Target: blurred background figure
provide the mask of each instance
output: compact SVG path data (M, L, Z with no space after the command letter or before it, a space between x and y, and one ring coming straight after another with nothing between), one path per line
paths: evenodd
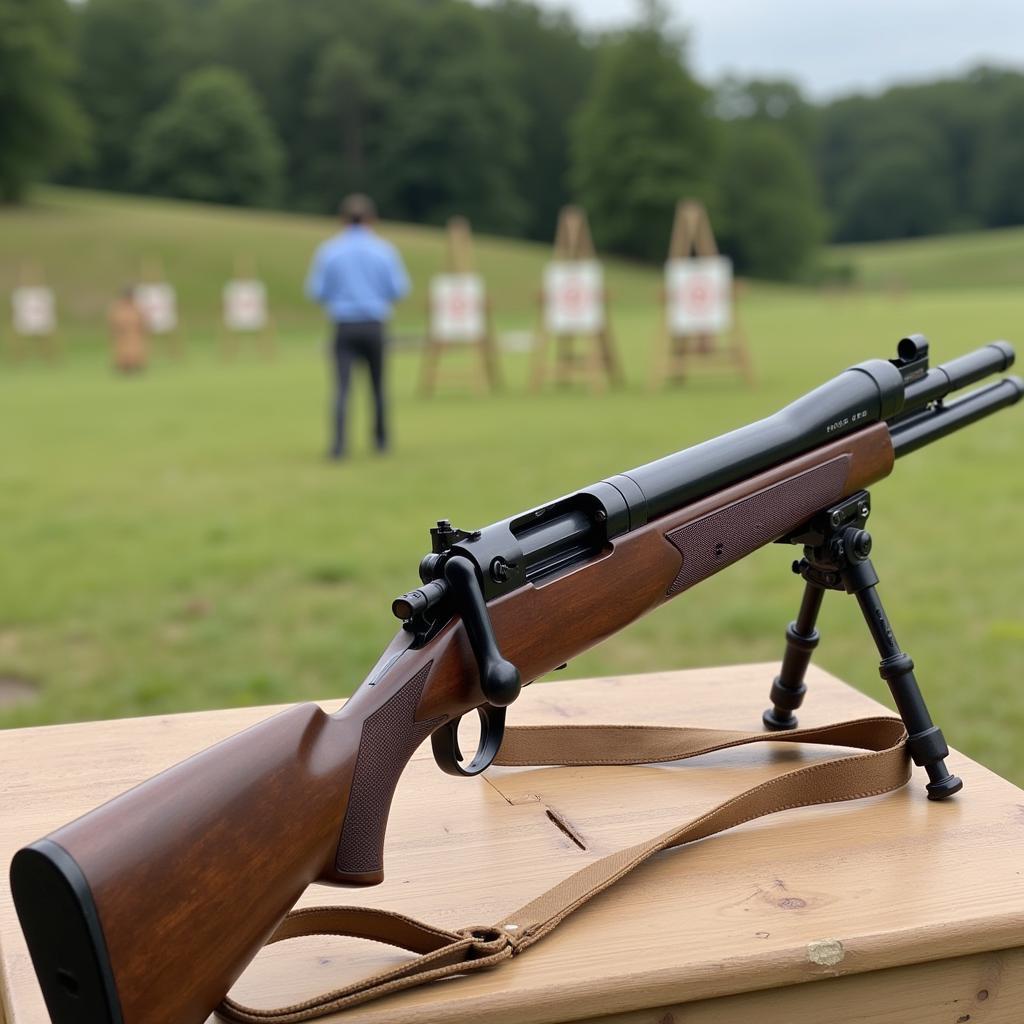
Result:
M374 442L378 452L386 452L389 440L384 376L385 372L386 324L391 315L392 306L410 291L409 279L400 256L392 245L377 236L373 229L376 218L375 203L366 195L354 194L343 199L340 210L344 229L317 249L305 287L309 297L323 307L334 327L332 350L336 387L332 435L328 455L335 460L344 458L346 447L345 429L352 368L356 361L366 362L372 387L374 404Z
M107 316L113 362L116 371L127 374L139 372L145 369L147 360L147 333L143 312L135 302L133 286L125 286L110 304Z

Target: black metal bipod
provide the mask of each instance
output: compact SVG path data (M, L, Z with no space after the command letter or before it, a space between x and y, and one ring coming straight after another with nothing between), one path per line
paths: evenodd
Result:
M805 588L798 616L786 629L786 647L780 672L771 686L772 707L764 712L763 723L770 730L790 729L798 725L794 711L800 707L806 693L804 677L813 652L820 639L815 623L826 590L844 591L855 596L881 657L879 672L888 685L908 733L908 750L915 764L924 767L930 780L926 788L930 799L943 800L962 790L963 781L949 772L944 762L949 752L941 731L932 721L913 671L913 661L899 646L876 589L879 579L869 558L873 540L864 528L870 512L870 495L863 490L818 515L781 541L805 546L803 558L793 564L793 570L805 580Z

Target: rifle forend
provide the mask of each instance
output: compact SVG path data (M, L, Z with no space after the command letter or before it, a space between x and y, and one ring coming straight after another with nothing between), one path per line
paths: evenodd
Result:
M395 786L413 751L429 736L450 736L460 716L479 709L491 731L469 769L485 767L500 743L504 706L519 689L740 558L792 531L822 509L888 475L895 453L886 420L901 412L906 379L920 370L919 353L910 372L907 359L861 363L773 416L472 534L454 530L444 521L433 531L435 551L421 563L423 586L395 602L404 625L355 695L333 716L313 704L298 705L177 765L17 853L10 872L14 898L53 1024L202 1024L306 887L316 881L348 886L381 881L386 823ZM495 655L519 673L514 681L499 664Z

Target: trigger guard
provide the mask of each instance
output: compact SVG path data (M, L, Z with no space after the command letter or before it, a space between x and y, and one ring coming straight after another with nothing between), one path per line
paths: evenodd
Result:
M494 761L503 740L506 708L489 705L484 705L476 709L480 722L480 737L477 751L467 765L463 765L464 758L458 740L458 729L462 716L446 722L431 734L432 749L435 761L440 769L447 774L460 777L473 777L483 772Z

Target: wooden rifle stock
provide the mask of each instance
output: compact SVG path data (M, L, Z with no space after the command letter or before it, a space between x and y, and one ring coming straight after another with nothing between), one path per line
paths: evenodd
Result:
M383 878L383 846L387 817L397 780L416 747L438 726L484 704L473 655L462 624L456 617L422 648L411 648L409 634L400 632L357 693L333 716L312 704L298 705L181 763L18 853L12 866L12 888L54 1024L87 1020L94 1024L202 1024L309 883L374 884ZM888 426L878 423L741 481L614 539L601 553L537 585L529 583L489 603L495 636L526 682L536 679L708 576L793 529L823 508L889 474L894 461Z

